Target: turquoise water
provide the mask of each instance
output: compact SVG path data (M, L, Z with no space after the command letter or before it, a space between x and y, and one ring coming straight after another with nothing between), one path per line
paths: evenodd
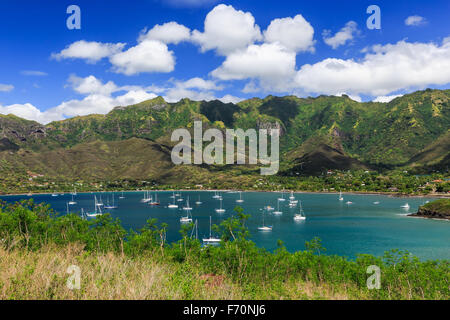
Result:
M246 192L242 194L245 203L239 204L251 217L248 224L252 239L259 246L271 250L275 249L278 239L282 240L289 251L303 250L305 242L317 236L321 238L327 254L335 254L352 258L361 252L379 256L389 249L400 249L407 250L422 259L450 259L450 221L443 221L406 217L407 213L416 212L419 206L432 198L396 198L378 195L362 195L344 194L344 202L338 201L337 194L319 194L299 193L295 194L296 199L302 201L304 212L307 219L301 222L294 222L293 217L298 211L298 207L293 209L288 207L288 201L280 202L281 216L277 216L272 213L265 213L265 224L274 226L272 232L259 232L258 227L262 225L262 208L268 205L276 208L280 193ZM147 219L154 218L169 225L168 240L173 241L179 239L180 217L186 214L180 209L170 209L166 206L172 202L172 192L158 192L158 199L162 205L153 207L140 201L143 197L143 192L127 192L124 199L118 200L120 193L115 193L115 198L119 203L119 209L105 210L121 220L125 228L137 230L144 225ZM222 214L216 213L214 209L219 207L219 201L212 198L214 192L180 192L185 201L189 195L193 219L198 221L199 239L209 236L209 217L211 216L214 225L231 216L239 194L223 192L223 207L227 211ZM65 213L67 202L71 200L71 196L68 194L55 197L48 195L33 195L34 201L50 203L55 211ZM79 193L75 198L78 204L70 207L71 212L80 212L82 207L86 211L92 211L94 206L94 193ZM5 196L0 198L9 202L31 198L27 196ZM111 197L111 193L102 193L102 198L105 203L107 196ZM199 206L195 205L199 195L203 204ZM409 202L409 211L400 207ZM176 202L181 208L185 202ZM347 206L347 200L354 203ZM377 206L373 202L381 202Z

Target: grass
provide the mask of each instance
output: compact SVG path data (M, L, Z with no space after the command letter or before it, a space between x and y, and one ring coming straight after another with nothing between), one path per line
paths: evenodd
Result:
M127 299L138 300L147 299L156 300L179 299L209 300L214 299L224 300L255 299L349 299L354 288L337 287L309 282L292 280L283 285L283 295L274 295L272 289L264 285L257 289L256 295L254 285L244 286L235 283L226 276L202 273L189 264L164 261L150 254L131 258L120 254L111 252L104 254L85 252L81 244L71 244L64 247L49 245L35 251L17 249L9 251L0 247L0 300L55 299L74 300L106 300ZM77 265L81 270L81 290L70 290L66 284L70 274L66 272L70 265Z

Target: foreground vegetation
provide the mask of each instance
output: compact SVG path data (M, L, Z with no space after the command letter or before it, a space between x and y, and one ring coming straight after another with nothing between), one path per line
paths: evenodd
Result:
M305 243L305 251L289 253L279 240L277 251L272 253L257 247L249 238L249 233L245 225L248 218L238 206L232 218L222 222L215 230L223 239L220 247L202 247L199 241L192 237L192 224L181 229L181 240L175 243L167 243L165 236L167 225L157 225L155 220L151 220L138 232L126 232L118 221L105 214L87 222L75 214L56 216L47 205L35 203L31 200L13 204L0 203L0 299L324 299L449 299L450 261L420 261L406 252L396 250L387 253L382 257L361 255L354 261L337 256L323 255L325 250L317 238ZM70 290L66 287L67 269L71 264L81 268L81 290ZM367 289L367 267L375 265L381 269L381 288L372 290Z

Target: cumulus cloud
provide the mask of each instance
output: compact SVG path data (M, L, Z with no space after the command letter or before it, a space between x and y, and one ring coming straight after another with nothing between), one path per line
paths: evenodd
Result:
M44 123L45 119L45 115L37 108L31 104L29 103L25 103L27 104L13 104L8 106L4 106L0 105L0 114L13 114L20 117L30 120L32 120L40 122L40 123Z
M356 33L357 34L358 32L357 23L353 21L348 21L345 26L333 36L330 36L331 31L329 30L324 30L323 34L323 38L325 43L330 46L334 49L336 49L340 46L344 45L348 42L353 40Z
M175 66L175 59L173 51L169 51L167 45L159 41L151 40L144 40L136 46L132 47L125 51L116 54L110 57L110 61L113 66L113 72L120 73L127 75L133 75L146 72L148 73L159 72L167 73L173 71Z
M192 39L195 43L199 44L203 52L210 50L216 50L219 55L226 55L237 50L242 49L262 38L259 26L255 24L255 20L253 16L250 12L245 12L236 10L230 5L220 4L207 14L204 24L204 33L194 29L192 35Z
M276 19L271 22L264 34L265 41L269 43L279 43L289 50L297 52L306 51L314 51L314 42L313 38L314 34L314 30L310 23L304 19L302 15L297 15L293 18L287 17L289 18Z
M112 44L114 43L89 42L84 40L80 40L71 44L64 49L59 53L53 53L51 56L52 58L57 60L68 59L83 59L90 63L95 63L104 58L108 57L121 51L124 47L126 43L120 43Z
M1 84L0 82L0 92L8 92L13 90L14 88L14 86L9 84Z
M168 44L177 44L181 42L190 40L191 34L190 29L176 22L169 22L162 25L156 25L148 31L144 30L139 37L139 42L146 40L156 40Z
M275 90L281 90L292 77L295 73L296 57L295 52L287 50L286 48L278 43L271 43L273 44L252 45L245 49L233 53L229 55L221 66L213 71L212 75L217 78L223 80L231 80L256 79L260 80L263 85L269 85Z
M419 26L425 24L426 24L426 19L423 17L417 15L413 15L406 18L404 22L405 22L405 25L410 26Z
M396 98L403 96L404 95L398 94L400 95L381 96L379 96L374 99L373 102L376 102L387 103L395 99Z
M296 86L307 92L330 94L336 94L342 92L347 92L354 95L363 94L375 96L381 96L404 89L413 88L423 88L431 84L438 85L443 85L450 82L450 42L445 42L441 45L430 43L410 43L403 40L395 44L375 45L369 50L361 61L329 58L314 64L303 65L296 75Z

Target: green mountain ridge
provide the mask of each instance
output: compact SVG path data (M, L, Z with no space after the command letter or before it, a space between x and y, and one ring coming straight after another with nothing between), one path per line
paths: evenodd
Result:
M72 118L43 125L11 115L0 115L0 160L5 163L5 168L27 168L53 176L83 176L100 179L116 177L149 178L160 178L177 168L170 163L170 150L175 144L169 140L173 130L179 128L192 128L194 121L203 121L205 128L214 127L223 130L227 128L280 128L282 134L280 144L282 173L303 170L302 174L316 174L327 169L362 169L374 167L439 167L440 162L449 160L450 90L435 90L427 89L397 98L388 103L359 103L346 96L320 96L315 98L281 97L269 96L263 99L255 98L234 104L217 101L193 101L185 98L176 103L168 103L160 97L127 107L117 107L105 115L94 114ZM197 167L193 171L207 170L211 168ZM119 148L125 152L111 152ZM133 168L140 169L133 173Z

